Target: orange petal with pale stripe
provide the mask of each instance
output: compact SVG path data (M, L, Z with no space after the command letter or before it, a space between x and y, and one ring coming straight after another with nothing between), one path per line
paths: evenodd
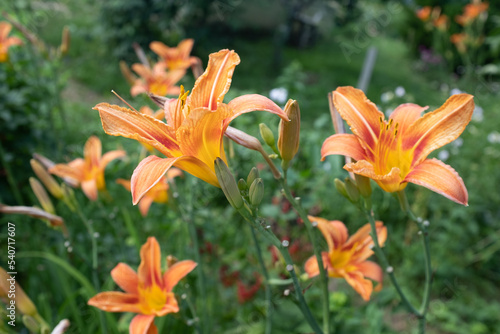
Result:
M139 301L137 296L126 293L118 292L102 292L93 297L88 301L88 305L94 306L102 310L109 312L127 312L140 313Z
M155 315L149 315L137 314L132 320L130 324L129 331L130 334L155 334L159 332L154 324Z
M370 234L371 230L371 225L368 223L362 227L353 235L352 235L344 246L347 250L351 248L356 247L356 251L352 256L353 262L360 262L364 261L368 258L374 254L373 250L374 242ZM381 221L376 221L376 231L378 240L381 247L383 247L387 237L387 229Z
M323 160L329 155L344 155L352 158L356 160L362 160L366 159L366 152L360 143L358 138L354 135L350 134L336 134L327 138L323 143L321 150L321 160Z
M229 122L240 115L244 113L261 110L262 111L266 111L277 115L284 120L288 121L289 119L285 112L275 103L270 99L264 96L257 94L246 94L238 97L232 100L228 104L229 108L232 110L233 114L227 122Z
M140 285L145 288L154 285L161 287L163 287L162 283L161 266L161 254L160 247L155 237L149 237L147 241L141 248L140 252L141 262L138 269L138 280Z
M152 117L124 108L106 103L101 103L92 108L98 110L102 121L103 128L107 134L115 136L120 136L137 140L144 143L149 144L153 146L168 157L180 156L181 153L175 139L175 136L170 128L164 123Z
M383 273L382 269L379 265L374 262L370 261L365 261L363 262L356 265L356 266L361 273L366 277L378 282L378 284L376 290L380 290L382 286L383 277Z
M230 117L231 113L227 105L221 104L215 112L205 108L200 108L193 110L184 121L182 125L177 131L177 140L184 155L196 157L202 161L207 165L211 167L214 165L214 161L217 157L221 157L225 162L225 154L222 146L223 134L223 123L226 118Z
M143 217L147 216L149 209L154 200L155 199L151 196L146 195L140 200L138 204L139 210L141 214Z
M410 126L421 117L423 111L429 108L427 107L422 107L418 105L411 103L405 103L407 104L402 104L397 107L391 114L389 118L395 120L393 121L399 124L398 131L404 135L408 127Z
M406 184L402 184L399 168L393 167L389 173L384 175L380 175L375 172L372 164L365 160L362 160L355 163L350 163L345 165L344 168L348 171L357 174L365 176L374 180L384 191L389 192L394 192L402 190L405 188Z
M49 172L62 178L70 178L78 181L79 183L83 178L83 173L82 168L84 163L84 159L79 158L72 161L73 165L71 167L71 163L67 164L57 164L50 168ZM77 168L73 167L73 166L77 165L81 168Z
M414 149L414 153L413 166L424 160L430 152L447 144L456 139L463 131L471 119L474 108L473 96L468 94L458 94L450 97L443 106L432 112L426 114L415 122L409 127L404 136L402 146L403 150Z
M191 260L185 260L176 263L169 268L167 270L164 274L163 278L165 289L168 291L172 291L173 287L183 278L193 270L197 265L197 263Z
M368 146L373 148L379 136L380 130L380 120L384 118L384 114L377 109L376 105L369 100L361 90L351 87L339 87L332 93L334 105L342 117L349 125L353 133L362 139Z
M310 278L317 276L320 273L317 259L315 256L311 256L306 262L304 266L304 268ZM322 252L322 258L325 269L326 268L328 267L329 260L327 252Z
M468 192L462 179L454 169L448 165L437 159L428 159L414 167L412 171L405 177L405 182L409 182L423 186L456 202L463 205L468 205Z
M219 182L215 173L214 165L213 161L210 166L195 157L184 156L177 159L174 165L175 166L212 185L220 188ZM225 151L221 150L221 154Z
M123 290L128 293L133 294L138 294L138 275L131 267L124 263L119 263L111 272L111 276L115 283Z
M203 107L213 110L217 109L219 103L222 103L225 95L230 87L235 66L240 63L240 59L237 53L226 49L218 52L210 54L207 68L203 74L196 81L188 102L192 109Z

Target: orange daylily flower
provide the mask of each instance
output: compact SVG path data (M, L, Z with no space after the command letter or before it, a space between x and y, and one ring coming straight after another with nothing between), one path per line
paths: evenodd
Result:
M197 62L197 58L190 55L194 43L194 39L185 39L180 42L177 47L169 47L162 42L154 41L150 43L150 49L154 52L160 57L166 65L169 70L185 70Z
M2 62L6 62L8 59L8 49L12 46L16 45L20 45L22 44L22 40L17 37L8 37L9 34L12 28L12 25L7 22L3 21L1 22L0 23L0 63Z
M317 222L319 228L326 240L329 248L328 252L322 252L322 256L324 265L329 277L344 278L365 301L369 301L373 288L373 284L371 280L378 282L375 291L379 291L382 287L383 272L379 265L371 261L366 260L373 254L372 248L374 244L370 234L371 227L369 223L362 227L353 235L349 237L347 228L342 222L337 220L331 221L318 217L309 216L310 222ZM305 262L305 270L310 278L319 275L319 267L316 257L312 256ZM387 230L381 221L377 221L376 224L377 235L380 246L383 246L387 237Z
M468 38L468 35L465 33L457 33L450 36L450 41L456 46L457 50L461 53L465 53L466 51L466 42Z
M243 95L234 99L227 104L222 102L230 86L235 66L241 61L239 57L234 51L222 50L210 55L208 67L202 76L197 79L190 95L182 91L178 99L170 99L165 104L166 124L151 117L119 106L100 103L93 108L99 111L105 133L110 135L121 136L134 139L151 145L168 157L164 159L154 156L150 156L143 160L134 171L131 181L133 203L137 204L141 197L158 182L171 166L175 166L215 186L220 187L215 173L214 160L219 157L227 164L223 144L223 136L230 122L241 114L257 110L264 110L278 115L287 121L287 117L280 107L266 97L256 94Z
M140 113L148 115L160 120L164 119L165 115L164 110L160 109L155 112L148 106L144 106L139 109ZM154 151L154 147L148 144L144 143L141 142L142 146L146 148L149 152L153 152Z
M131 88L131 95L135 96L142 93L150 93L161 96L180 94L180 88L174 85L185 75L185 70L181 70L167 71L165 63L156 63L152 69L142 64L137 63L132 65L132 69L141 77L136 79L134 84Z
M350 87L339 87L332 94L333 103L342 117L350 126L353 134L335 134L326 139L321 150L322 160L329 155L336 154L345 155L358 161L354 163L348 163L344 167L347 171L371 178L386 192L395 192L403 190L409 182L425 187L463 205L467 205L468 195L463 181L455 170L437 159L427 159L428 154L456 139L463 131L471 119L474 108L473 96L468 94L453 95L438 109L421 116L422 112L428 108L409 103L401 105L395 109L387 121L384 116L361 90Z
M108 312L128 312L139 313L131 320L129 331L132 334L158 333L154 322L154 318L163 316L169 313L177 313L179 309L177 301L172 291L176 284L198 265L194 261L188 260L177 262L171 266L162 274L161 267L161 249L155 237L149 237L147 241L141 248L140 254L141 260L137 273L125 263L119 263L111 272L111 277L124 292L102 292L91 298L87 304Z
M489 3L484 3L479 1L475 1L475 2L468 4L464 7L464 11L463 15L457 15L455 18L456 22L463 26L467 25L473 21L480 15L488 10L489 6Z
M63 178L69 178L77 184L81 186L83 193L91 200L96 200L98 196L98 190L104 190L105 186L104 171L109 162L115 159L126 156L126 152L122 150L116 150L108 152L102 155L102 147L100 139L95 136L91 136L84 145L84 159L78 158L66 164L57 164L50 168L49 172Z
M162 177L158 183L157 183L146 193L144 195L138 204L142 216L146 216L152 203L167 203L169 198L168 195L169 186L168 181L172 180L175 177L182 175L182 171L176 168L171 168L167 173L166 177ZM131 181L123 179L117 179L116 182L122 185L129 191L131 190Z
M422 21L427 21L431 15L432 7L428 6L425 6L418 10L416 14L418 18Z
M448 27L448 17L444 14L442 14L433 21L433 25L438 29L442 30L446 30Z

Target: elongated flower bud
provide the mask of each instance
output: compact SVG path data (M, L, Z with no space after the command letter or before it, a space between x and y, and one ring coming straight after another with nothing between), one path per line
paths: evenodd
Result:
M230 126L228 126L225 133L226 137L227 137L235 142L240 145L255 151L260 151L262 147L260 141L256 138L242 131L237 129Z
M259 125L260 131L261 136L267 145L271 147L275 147L275 139L274 134L273 134L271 129L264 123L260 123Z
M56 213L53 205L47 193L42 185L36 178L30 177L29 179L30 185L34 193L43 209L47 212L52 214Z
M349 197L347 193L346 187L344 183L344 182L337 178L334 181L335 186L338 192L343 196L348 199L349 199Z
M40 180L47 189L55 198L60 199L64 196L62 189L58 182L48 172L42 165L41 163L34 159L31 159L30 162L32 168L35 173Z
M284 110L290 120L288 122L280 120L279 128L278 149L282 158L282 168L287 169L290 162L296 154L299 148L300 126L300 110L297 101L289 99Z
M248 190L248 186L245 180L241 178L240 178L237 184L240 191L244 191Z
M62 35L62 39L60 47L61 53L63 55L67 54L70 44L70 32L68 26L65 26L63 29Z
M252 183L249 190L249 199L250 203L254 206L258 206L261 202L263 198L264 194L264 187L263 180L260 178L256 178Z
M360 193L364 198L367 198L371 196L372 190L369 178L365 176L357 174L355 174L355 180Z
M16 309L20 311L24 315L28 315L33 317L38 314L36 307L21 287L16 281L14 276L8 274L4 269L0 267L0 297L9 298L10 291L15 290L15 303Z
M247 185L251 185L254 181L256 179L260 177L258 169L255 167L253 167L249 173L247 178L246 183Z
M239 190L236 182L234 178L229 169L225 163L221 158L217 158L214 165L215 167L215 172L220 185L228 201L234 208L238 210L243 207L244 203Z
M354 203L358 202L360 198L360 194L359 190L353 180L349 178L346 178L345 181L345 186L347 194L350 200Z

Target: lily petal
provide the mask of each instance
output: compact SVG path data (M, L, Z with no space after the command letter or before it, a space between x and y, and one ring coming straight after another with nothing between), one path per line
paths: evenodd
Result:
M389 173L384 175L377 174L374 169L372 164L365 160L361 160L354 163L345 164L344 169L355 174L363 175L374 180L384 191L389 192L394 192L402 190L406 185L401 183L400 171L398 167L393 167Z
M141 214L143 217L147 216L147 214L152 203L153 203L154 199L152 196L144 196L139 202L138 204L139 210Z
M320 273L317 259L315 256L311 256L306 262L304 266L304 268L310 278L317 276ZM322 252L322 258L325 269L328 267L329 260L327 252Z
M352 255L353 261L360 262L364 261L368 258L374 254L373 250L374 242L370 234L371 230L369 222L362 227L353 235L349 239L344 246L347 250L348 249L355 247L356 249L355 253ZM381 247L384 245L387 238L387 229L381 221L376 221L376 231L378 240Z
M226 49L218 52L210 54L207 68L203 74L196 81L188 102L192 109L203 107L213 110L217 109L219 103L222 103L224 97L230 87L234 70L236 66L240 63L240 59L237 53Z
M381 122L384 118L384 114L377 109L376 105L369 100L361 90L351 87L339 87L332 93L334 105L344 120L346 120L354 134L361 138L369 147L373 147L377 141L380 133Z
M343 276L346 280L348 284L352 286L356 292L358 292L365 301L369 301L371 294L373 290L373 283L369 279L365 279L363 275L360 271L355 271L344 274Z
M149 315L137 314L132 320L130 324L129 331L130 334L155 334L158 332L156 327L154 324L155 315Z
M350 134L336 134L327 138L323 143L321 150L321 158L322 162L328 155L344 155L352 158L356 160L362 160L366 159L366 152L360 143L358 138L354 135Z
M215 113L206 108L200 108L193 110L184 121L182 125L177 131L177 138L181 151L186 155L196 157L202 161L208 166L212 167L215 159L220 156L226 163L225 154L222 146L223 134L224 129L222 125L225 119L231 116L230 109L225 105L221 104Z
M98 166L102 155L102 146L101 142L99 138L95 136L91 136L86 142L84 148L84 157L85 161L88 166Z
M139 284L145 287L149 287L155 285L163 287L162 283L161 268L161 254L160 247L155 237L149 237L146 243L141 248L140 254L141 260L138 270L138 278Z
M180 156L181 153L175 139L175 136L167 125L153 117L138 113L129 109L106 103L100 103L92 109L98 110L102 121L103 128L107 134L115 136L120 136L137 140L144 143L152 145L162 153L169 157Z
M378 282L378 284L376 288L377 291L381 289L382 285L383 277L383 273L382 269L379 265L374 262L370 261L365 261L363 262L358 264L357 267L360 272L366 277Z
M84 160L80 158L74 160L68 164L57 164L50 168L49 172L62 178L69 178L73 180L77 180L79 183L83 178L83 173L81 168L76 168L72 166L78 165L83 167L84 163Z
M88 198L93 201L97 200L98 196L98 189L97 184L95 179L89 179L91 180L86 180L82 181L80 185L82 190L87 197Z
M330 250L334 249L341 245L345 243L348 237L348 232L346 226L342 222L337 220L329 221L325 219L320 217L308 216L308 219L312 222L316 222L318 227L322 233L326 240Z
M463 131L471 119L474 108L473 96L468 94L458 94L452 96L438 109L425 115L414 123L408 130L404 137L402 145L403 149L414 149L414 153L413 166L424 160L430 152L449 143L457 138Z
M119 263L111 272L111 276L115 283L123 290L128 293L133 294L138 294L138 275L131 267L124 263Z
M124 157L126 156L126 152L123 150L113 150L115 151L110 151L105 153L102 157L101 161L100 162L100 168L103 169L113 160Z
M285 112L275 103L270 99L264 96L257 94L246 94L238 97L232 100L228 104L229 108L232 110L233 114L227 122L229 123L230 121L244 113L260 110L269 112L277 115L285 121L289 121L289 119Z
M404 181L423 186L456 202L463 205L468 205L468 192L462 179L454 169L448 165L437 159L428 159L414 167L412 171L407 175Z
M428 106L424 107L411 103L405 103L407 104L402 104L397 107L391 114L389 118L394 120L399 125L398 130L404 134L409 126L410 126L421 117L422 112L429 108Z
M120 292L115 292L104 292L100 293L93 297L88 301L88 305L94 306L104 311L111 312L127 312L140 313L140 309L138 296Z
M172 291L173 287L183 278L194 269L197 265L197 263L191 260L185 260L176 263L169 268L165 273L163 278L164 282L165 289L168 291Z

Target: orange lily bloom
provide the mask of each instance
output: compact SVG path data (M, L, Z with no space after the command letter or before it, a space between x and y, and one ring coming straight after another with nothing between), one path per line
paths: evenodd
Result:
M165 115L164 110L162 109L158 110L155 112L148 106L144 106L139 109L140 113L148 115L160 120L164 119ZM153 152L154 151L154 147L148 144L144 143L141 142L142 146L146 148L149 152Z
M179 309L177 301L172 291L176 284L198 265L193 261L187 260L177 262L171 266L162 274L161 267L161 249L155 237L149 237L147 241L141 248L140 254L141 260L137 273L125 263L119 263L111 272L111 277L124 292L101 292L89 300L88 304L108 312L128 312L139 313L131 320L129 331L132 334L158 333L154 322L154 318L163 316L169 313L177 313Z
M373 283L371 280L378 282L375 290L378 291L382 288L383 273L381 267L376 263L367 260L373 253L372 248L374 244L370 234L371 227L369 223L362 227L353 235L349 237L347 228L342 222L337 220L331 221L318 217L309 216L310 222L317 222L319 228L326 240L329 248L328 252L322 252L322 256L324 265L329 277L344 278L365 301L369 301L373 288ZM319 267L316 257L312 256L305 262L305 270L310 278L319 275ZM387 230L381 221L376 221L376 227L377 235L380 246L383 246L387 237Z
M468 94L453 95L438 109L421 116L422 112L428 108L409 103L401 105L395 109L387 121L384 116L361 90L350 87L339 87L332 94L333 103L342 117L350 126L353 134L335 134L326 139L321 150L322 160L329 155L336 154L345 155L358 161L354 163L348 163L344 167L347 171L371 178L386 192L397 192L403 190L409 182L425 187L463 205L467 205L468 195L463 181L455 170L438 159L427 159L428 154L456 139L463 131L471 119L474 108L473 96Z
M150 156L143 160L134 171L131 181L133 203L136 204L145 193L158 182L171 166L175 166L195 176L212 185L220 187L215 172L214 160L219 157L227 164L223 144L223 136L230 122L241 114L257 110L264 110L278 115L287 121L287 117L280 107L266 97L256 94L251 94L238 97L226 104L222 102L230 86L235 66L241 61L239 57L234 51L222 50L210 55L209 63L205 72L197 79L190 95L181 91L179 99L171 99L165 103L166 124L151 117L118 106L101 103L93 108L99 111L105 133L110 135L121 136L134 139L151 145L168 157L164 159L154 156Z
M160 57L166 65L169 70L185 70L197 62L197 58L190 55L194 43L194 39L185 39L180 42L177 47L169 47L161 42L155 41L150 43L150 49L154 52Z
M144 195L138 204L142 216L146 216L152 203L167 203L169 198L168 195L169 186L168 181L173 179L175 177L182 175L182 171L176 168L172 168L167 172L167 176L162 177L158 183L157 183L146 193ZM117 179L116 182L120 184L128 190L131 191L131 183L129 180L121 179Z
M418 10L416 14L418 18L422 21L427 21L431 15L432 7L428 6L425 6Z
M9 34L12 28L12 25L7 22L3 21L4 22L0 22L0 63L2 62L6 62L8 59L8 49L12 46L16 45L20 45L22 44L22 40L17 37L8 37Z
M489 4L478 1L473 3L468 4L464 7L464 11L463 15L457 15L455 18L456 22L463 26L467 25L470 23L475 19L482 13L487 11L489 7Z
M142 78L137 78L131 89L131 95L135 96L142 93L150 93L162 96L179 94L180 88L174 85L185 75L185 70L181 70L167 71L165 63L156 63L152 69L142 64L137 63L132 65L132 69Z
M442 30L446 30L448 27L448 17L444 14L441 15L433 21L433 25L438 29Z
M105 186L104 171L109 162L115 159L126 156L126 152L122 150L116 150L108 152L102 155L102 147L100 139L95 136L91 136L84 145L84 159L78 158L66 164L57 164L50 168L49 172L63 178L69 178L77 184L81 186L83 193L91 200L96 200L98 196L98 190L104 190Z

